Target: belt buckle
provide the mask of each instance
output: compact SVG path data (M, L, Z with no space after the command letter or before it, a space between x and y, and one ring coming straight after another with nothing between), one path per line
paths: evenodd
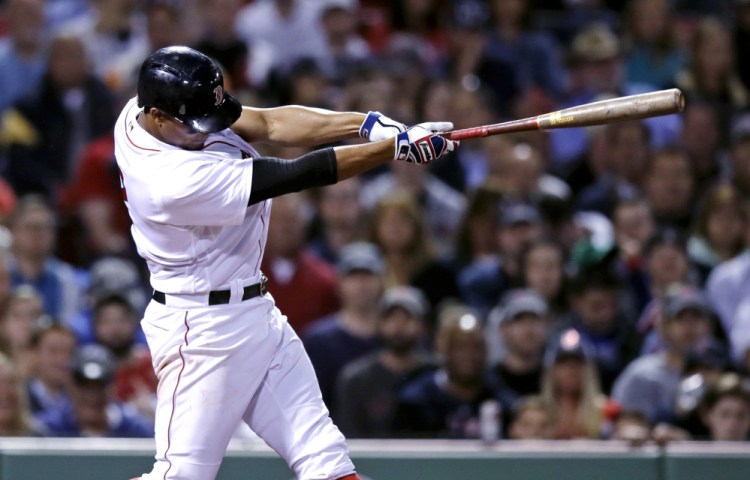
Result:
M264 296L268 291L268 278L264 275L263 274L259 283L259 290L260 296Z

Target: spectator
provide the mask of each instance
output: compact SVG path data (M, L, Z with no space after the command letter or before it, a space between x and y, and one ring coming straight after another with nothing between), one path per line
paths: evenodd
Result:
M370 354L345 366L339 376L337 383L336 409L334 417L336 423L348 438L387 438L394 436L394 417L398 390L402 385L421 374L434 368L434 363L422 346L426 333L427 303L420 291L412 287L399 286L387 289L379 305L378 336L382 347Z
M31 363L32 332L44 313L43 300L33 286L23 285L14 289L5 309L0 315L0 340L4 352L17 366L19 371L25 378L29 373Z
M271 220L268 227L268 240L261 270L267 275L269 289L280 308L284 310L290 324L299 335L303 335L308 326L315 320L336 311L339 301L336 289L336 273L333 267L312 254L306 247L305 237L311 218L310 206L307 197L304 193L293 193L275 199L271 208ZM301 292L304 296L304 302L300 298Z
M357 64L364 61L371 56L370 48L366 41L359 35L358 28L359 0L325 0L321 16L321 24L325 33L326 47L322 60L324 68L328 75L336 83L341 83Z
M726 170L725 161L722 157L725 137L722 130L726 126L720 120L716 110L708 103L700 101L690 101L681 115L682 121L682 127L676 145L688 155L692 172L695 182L695 190L697 194L701 194L711 187L716 180L722 169Z
M659 326L660 332L666 344L665 350L641 356L629 364L617 379L612 391L612 395L625 411L637 412L643 415L650 424L674 421L677 391L688 352L711 340L711 317L713 313L704 295L699 291L689 288L684 288L666 298Z
M548 314L548 307L543 298L533 291L529 290L515 289L505 294L502 302L490 312L488 319L487 342L490 347L497 345L500 339L500 352L495 352L495 356L499 356L499 360L489 359L492 366L491 372L505 412L510 413L516 402L522 397L541 393L542 361L546 338L550 328Z
M303 333L301 338L315 370L324 400L329 409L335 411L334 404L335 385L341 369L347 364L378 349L377 327L378 321L377 307L383 291L383 277L384 269L383 260L375 245L362 242L356 242L344 247L337 267L339 276L338 287L341 304L340 310L330 315L317 320Z
M750 440L750 390L745 379L736 374L728 373L719 378L714 384L710 386L702 402L701 408L703 421L709 431L710 440L717 441L745 441Z
M479 408L485 400L494 400L495 394L487 378L485 366L486 350L483 327L477 316L462 305L449 305L439 313L439 325L435 341L436 349L441 359L441 366L437 371L425 373L404 385L399 393L395 419L398 436L420 438L479 438Z
M675 85L681 89L690 102L698 100L707 102L716 109L720 120L729 118L732 114L748 105L748 91L741 82L734 68L733 62L734 52L729 32L720 21L715 18L707 17L701 21L695 32L690 46L691 52L691 62L675 78ZM720 126L720 130L725 130L728 124L724 123Z
M739 192L730 184L719 184L707 191L698 204L698 208L694 221L693 230L687 244L688 255L692 263L701 269L703 281L713 268L723 262L731 259L741 252L743 243L744 223L743 200Z
M628 82L648 84L658 88L667 88L672 86L674 77L683 67L687 60L685 52L681 51L675 44L673 33L674 27L670 5L667 0L635 0L628 3L627 18L627 39L629 44L625 58L625 77Z
M648 168L650 147L650 133L645 124L638 122L626 122L606 126L605 132L607 143L609 147L604 166L594 182L582 190L576 198L576 209L582 211L595 211L611 217L614 207L620 198L633 196L639 191Z
M119 294L111 294L98 298L93 308L93 324L97 343L107 348L115 359L116 365L114 380L113 396L118 401L131 404L146 418L153 418L156 401L156 393L157 381L149 352L143 345L136 345L139 318L133 306L125 297Z
M23 380L17 372L13 363L8 357L0 354L0 437L31 436L34 432L34 425L29 411L23 386Z
M57 225L55 212L42 196L30 195L21 199L11 220L10 227L13 237L11 265L11 281L13 286L32 285L43 298L45 312L66 325L73 327L75 317L83 309L85 273L62 261L55 256L56 234L55 230Z
M524 249L531 243L542 236L544 227L543 220L537 208L527 204L500 205L495 236L498 255L466 267L459 273L458 281L462 297L467 303L481 313L488 312L507 289L522 286L520 256Z
M469 73L475 73L482 83L488 85L494 93L498 103L493 106L499 113L507 115L512 111L512 102L533 88L538 89L549 98L560 98L563 93L563 76L564 72L560 56L560 49L554 38L544 31L533 31L528 27L529 7L527 0L494 0L488 3L492 12L490 30L486 33L483 47L470 72L455 72L458 79Z
M0 247L0 314L6 310L8 304L12 294L12 287L10 265L11 259L7 248L11 245L4 247ZM0 227L0 237L7 237L6 239L10 244L10 234L7 230Z
M114 158L114 138L111 131L104 136L94 140L85 146L78 166L69 185L59 193L59 209L63 220L60 252L65 252L71 262L80 265L88 265L100 257L110 255L129 255L135 258L135 249L130 236L131 221L124 203L119 174Z
M9 164L5 176L18 194L41 193L53 200L59 187L70 180L84 146L89 142L109 131L114 123L114 105L112 96L105 85L93 75L88 63L84 41L78 37L60 35L52 41L46 66L47 70L40 87L33 96L15 105L16 117L27 129L29 137L8 145Z
M575 330L570 329L565 331L549 346L545 356L545 363L542 381L542 397L553 415L552 438L559 439L589 438L596 439L601 438L605 418L604 414L608 401L606 396L601 392L597 377L595 361L583 339Z
M635 412L620 411L615 417L613 421L612 432L610 438L612 440L625 441L635 447L643 446L651 437L651 427L642 414Z
M0 41L0 65L4 65L0 73L0 114L17 102L34 93L38 87L44 73L45 52L44 17L44 2L40 0L9 0L5 6L5 20L8 29L7 36Z
M547 405L541 397L535 395L521 398L513 414L513 419L508 429L508 438L514 440L544 440L552 438L552 434L553 420L552 415Z
M43 436L61 437L153 437L153 425L126 406L112 399L111 392L115 369L115 361L104 347L92 344L82 347L76 352L71 369L73 377L71 392L71 404L59 410L52 411L38 417L42 427Z
M240 38L250 45L260 42L269 44L272 49L272 70L286 73L293 63L301 58L320 56L325 50L326 41L324 31L320 21L321 14L324 3L307 0L259 0L243 7L236 16L235 27Z
M198 41L194 46L195 49L213 58L226 69L224 76L232 85L231 92L246 92L252 86L262 85L265 81L270 61L269 52L257 48L255 43L247 44L238 36L234 27L234 23L238 13L245 3L241 0L201 0L199 4L203 30Z
M389 166L389 171L382 174L373 179L363 186L361 193L361 199L366 209L372 210L378 202L398 192L412 196L422 208L428 230L426 233L433 239L439 251L446 251L453 242L466 206L466 200L463 195L434 176L426 169L415 167L400 161Z
M332 185L326 186L320 189L317 201L318 220L314 235L308 243L315 254L334 265L338 262L341 250L347 245L354 242L363 240L366 235L366 217L364 209L360 201L360 195L362 184L360 177L353 177Z
M610 392L614 380L621 372L638 354L640 347L640 339L635 330L633 323L624 318L619 303L622 287L620 281L609 272L600 268L584 269L577 273L570 283L570 300L571 312L567 321L560 328L574 328L589 348L590 360L596 362L600 388L606 393Z
M427 228L424 212L414 197L403 193L398 193L383 198L377 203L372 213L370 227L370 239L379 247L385 261L385 283L388 287L398 285L412 285L422 290L433 308L445 299L458 298L458 289L456 285L455 270L447 260L436 253L433 240Z
M695 179L691 166L690 159L685 152L674 148L665 148L653 152L643 179L643 189L658 225L676 227L685 231L690 227L693 211L693 203L695 199Z
M727 176L726 180L732 183L745 198L750 198L750 115L742 117L739 117L732 126L731 130L730 139L728 160L729 160L728 171L724 174Z
M36 417L51 414L50 412L59 411L70 406L70 396L69 391L72 381L70 366L76 346L76 338L72 331L60 324L52 324L36 329L32 337L31 347L34 356L33 369L26 383L30 409Z
M524 286L534 291L541 296L550 308L553 318L564 314L568 311L567 301L565 297L566 289L565 269L566 265L566 253L564 247L556 241L549 238L540 238L529 244L521 253L521 275Z
M454 261L461 268L474 264L479 264L487 260L491 261L496 254L496 246L495 233L497 221L499 215L498 210L500 203L500 194L490 187L484 186L473 191L469 197L467 207L458 230L454 246Z

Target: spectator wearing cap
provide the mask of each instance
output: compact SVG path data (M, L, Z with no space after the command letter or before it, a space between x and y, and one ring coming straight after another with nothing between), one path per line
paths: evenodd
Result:
M315 370L325 403L331 411L335 411L335 385L340 372L345 365L376 350L380 344L377 336L378 314L378 307L383 291L384 261L375 244L363 242L355 242L343 248L338 265L338 290L342 308L332 314L317 320L302 334L301 338Z
M620 40L610 28L596 21L580 29L571 42L568 52L568 90L561 106L565 107L578 105L602 99L648 92L659 89L651 85L627 81L624 76L623 49ZM590 145L585 128L572 128L563 130L550 131L550 143L552 159L555 164L565 164L583 156ZM655 146L667 145L673 141L678 133L681 122L678 114L644 121L648 127L650 143Z
M69 391L72 380L70 366L76 347L76 339L74 333L65 326L53 323L38 328L33 332L31 344L33 359L33 368L26 380L26 387L31 413L35 416L43 416L69 407L71 402Z
M411 438L447 438L462 439L479 438L479 410L484 401L496 399L496 393L487 375L486 362L486 348L484 328L480 320L472 310L461 304L451 304L444 307L438 314L439 324L435 340L435 346L440 358L440 368L433 372L424 373L404 385L399 392L395 418L396 436Z
M553 415L552 438L559 439L588 438L597 439L602 437L608 399L601 391L596 370L596 364L589 346L583 337L574 329L569 329L562 332L546 349L541 391L542 398Z
M700 409L703 421L709 432L709 439L715 441L745 441L750 440L750 379L734 373L726 373L710 386L702 400Z
M93 308L93 325L96 342L109 350L116 362L113 395L116 400L132 404L144 417L153 418L155 406L157 382L149 351L145 346L136 342L139 331L139 317L130 301L121 294L113 293L98 298Z
M153 423L138 415L130 406L112 400L111 389L116 367L114 359L106 348L95 344L79 347L74 356L72 366L71 404L65 408L53 411L39 417L43 435L51 437L140 437L149 438L153 436Z
M261 269L268 278L268 287L276 303L285 313L290 324L300 336L304 335L307 328L313 321L337 311L339 304L336 281L336 271L333 266L314 255L306 246L306 235L311 219L311 214L309 200L304 192L285 195L273 202L271 218L268 229L268 239Z
M350 438L387 438L394 436L394 417L398 390L405 383L425 372L435 368L435 363L425 350L423 344L427 333L426 320L428 305L422 293L413 287L397 286L386 290L380 302L377 332L382 347L366 356L350 363L342 370L337 381L336 396L336 409L332 416L338 427Z
M677 393L688 353L711 341L712 337L712 310L705 295L700 291L690 287L683 287L665 298L658 327L665 344L664 350L644 355L631 362L617 379L612 390L612 395L625 411L633 411L642 414L652 425L660 421L670 422L675 419Z
M520 258L522 252L531 243L542 236L545 225L539 210L531 204L520 204L500 205L495 231L496 255L467 266L459 272L458 281L462 299L481 314L485 314L494 307L507 289L522 286Z
M600 387L605 393L609 393L615 379L630 361L637 357L640 349L640 339L635 330L633 323L624 316L620 301L623 295L622 283L616 276L601 266L578 271L569 283L570 314L557 328L558 332L563 329L574 328L590 349L591 359L596 363Z
M370 46L358 33L358 26L359 0L324 0L321 15L321 24L323 28L326 42L326 48L322 58L322 64L329 77L338 83L342 83L357 65L365 60L371 55Z
M499 360L493 365L491 372L506 412L510 413L515 403L522 397L539 393L541 388L542 360L545 344L550 327L548 315L548 305L540 295L530 289L515 289L506 293L502 302L491 311L488 317L487 338L489 346L497 345L501 341L502 352L498 352Z

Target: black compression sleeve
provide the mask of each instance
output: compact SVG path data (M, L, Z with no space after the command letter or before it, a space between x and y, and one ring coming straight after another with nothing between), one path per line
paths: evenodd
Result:
M337 183L338 177L336 157L333 147L310 152L294 160L286 160L270 157L262 157L253 159L253 172L251 190L248 206L261 201L304 189Z

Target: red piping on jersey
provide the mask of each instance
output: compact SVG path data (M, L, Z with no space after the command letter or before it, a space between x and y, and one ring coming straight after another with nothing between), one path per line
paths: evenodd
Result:
M128 130L128 123L126 120L124 123L125 135L128 140L130 144L136 148L147 151L148 151L158 152L162 150L142 147L138 145L133 141L129 135ZM130 114L128 113L129 114L125 116L127 117ZM133 120L137 122L137 117L136 120Z
M260 264L263 257L263 249L261 240L260 237L258 241L259 249L259 254L258 261L256 265L256 270L260 269ZM266 226L265 217L264 219L265 211L265 205L267 200L262 203L264 207L260 215L260 219L263 225L263 229L265 230Z
M172 409L167 429L167 447L164 454L165 460L169 463L169 467L164 474L163 479L166 480L168 474L172 467L172 463L168 458L168 453L171 446L171 427L175 409L177 388L178 389L182 374L185 368L186 363L182 351L183 346L188 347L188 335L190 327L187 320L188 312L185 312L184 323L186 328L185 332L183 345L180 345L178 349L179 355L182 363L175 387L173 392L172 401Z

